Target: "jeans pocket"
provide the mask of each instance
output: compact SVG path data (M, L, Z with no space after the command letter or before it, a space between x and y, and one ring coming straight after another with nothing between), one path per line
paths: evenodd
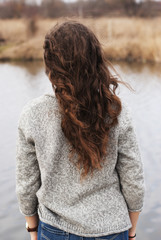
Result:
M43 222L41 222L41 240L66 240L67 238L67 232L64 231L56 227L55 227Z

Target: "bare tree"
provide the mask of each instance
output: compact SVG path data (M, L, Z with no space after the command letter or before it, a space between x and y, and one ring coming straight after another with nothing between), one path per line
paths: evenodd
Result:
M41 10L42 15L44 15L46 17L56 17L63 16L64 13L65 15L66 9L66 4L61 0L43 0L41 6L42 12Z
M136 2L136 0L121 0L125 10L125 13L130 16L133 15L137 15L138 12L141 7L142 2L141 4L141 2L139 3Z
M161 15L161 4L158 2L150 0L146 0L138 2L135 0L79 0L75 2L71 3L66 3L62 0L42 0L42 5L37 5L35 0L7 0L1 3L0 4L0 18L14 18L27 17L32 18L37 15L44 17L55 18L63 16L73 16L86 17L90 16L94 17L105 16L117 16L126 15L131 16L152 17Z

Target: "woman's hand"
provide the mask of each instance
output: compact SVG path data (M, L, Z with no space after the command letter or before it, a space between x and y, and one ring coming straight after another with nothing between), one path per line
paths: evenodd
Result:
M30 234L31 240L37 240L37 232L30 232Z
M129 229L128 234L130 236L135 236L136 232L136 227L140 212L139 211L133 212L129 211L130 221L131 219L132 227ZM135 238L129 238L129 240L136 240L136 236Z
M136 240L136 237L132 238L129 238L129 240ZM130 234L129 232L129 236L135 236L135 233Z
M38 214L36 214L32 216L25 216L25 218L29 226L29 228L36 228L34 227L38 226L39 222L39 218ZM30 232L30 234L31 240L37 240L37 232L36 231L34 232Z

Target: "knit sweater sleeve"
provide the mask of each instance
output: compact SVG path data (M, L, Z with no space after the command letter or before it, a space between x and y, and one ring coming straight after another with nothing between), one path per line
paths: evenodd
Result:
M30 110L30 105L29 103L24 106L24 107L20 115L18 123L18 132L16 144L16 193L18 201L19 207L20 212L25 216L32 216L36 214L37 212L37 208L38 202L36 194L39 188L41 183L40 178L40 174L39 167L36 155L35 146L35 144L30 132L30 124L32 124L32 119L33 115L31 109Z
M144 176L143 165L142 161L139 147L134 123L132 119L132 116L131 111L128 105L124 103L123 105L122 112L122 117L120 117L120 126L121 124L118 143L118 158L116 168L117 169L120 180L120 184L121 190L127 204L128 210L131 211L142 211L143 207L145 188Z

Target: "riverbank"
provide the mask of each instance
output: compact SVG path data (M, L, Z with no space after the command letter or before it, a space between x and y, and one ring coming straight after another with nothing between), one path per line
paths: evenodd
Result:
M118 60L142 62L161 62L161 18L145 19L120 17L122 18L107 18L106 17L93 19L91 18L79 19L82 23L90 27L94 32L102 44L106 57L111 60ZM15 19L11 20L0 20L0 61L9 60L21 60L25 61L32 60L43 60L43 51L42 47L45 33L60 19L37 19L33 20L21 19Z

